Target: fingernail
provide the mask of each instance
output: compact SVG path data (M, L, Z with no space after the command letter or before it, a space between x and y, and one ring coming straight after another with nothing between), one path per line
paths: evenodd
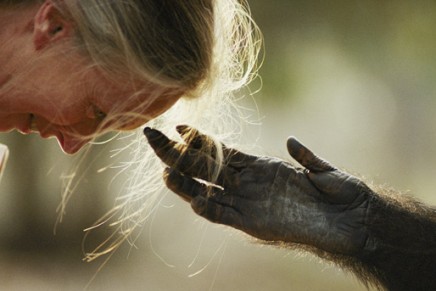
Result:
M178 189L181 187L182 187L184 179L183 178L180 173L175 170L168 167L168 168L165 169L163 175L164 180L169 188L176 192L176 189Z
M151 131L151 128L147 126L147 128L146 126L143 130L143 133L146 134L150 131Z
M166 167L164 170L164 171L163 175L165 179L169 177L174 171L172 168Z
M295 150L301 148L302 145L295 137L291 136L289 138L288 136L287 142L287 146L288 150Z
M158 136L159 134L159 132L158 131L153 129L149 127L145 127L143 131L144 135L148 138L154 138Z
M178 131L181 135L182 134L186 131L190 129L189 126L185 125L180 125L176 126L177 133Z

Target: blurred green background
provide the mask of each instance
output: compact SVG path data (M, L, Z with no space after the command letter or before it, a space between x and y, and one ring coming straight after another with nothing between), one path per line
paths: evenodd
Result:
M436 4L432 1L305 1L280 0L270 1L250 0L252 11L265 36L265 60L260 72L263 82L263 90L255 95L263 124L244 136L245 143L257 142L259 153L287 158L285 143L287 136L295 135L317 153L338 166L380 184L386 184L410 193L429 204L436 204L436 195L432 195L436 173L435 103L436 83ZM109 163L98 157L101 148L95 149L87 159L97 158L69 203L64 221L53 235L62 183L60 175L71 167L73 159L63 155L54 140L43 140L35 136L25 136L15 133L0 134L0 141L10 147L11 155L0 189L0 290L79 290L85 288L95 274L90 290L366 290L353 276L311 256L260 245L237 231L211 224L194 215L188 206L175 196L167 195L151 221L146 224L134 248L126 243L98 273L102 260L91 263L82 262L82 231L112 207L116 195L107 187L113 172L98 173L98 168ZM95 239L103 239L107 233L101 233Z

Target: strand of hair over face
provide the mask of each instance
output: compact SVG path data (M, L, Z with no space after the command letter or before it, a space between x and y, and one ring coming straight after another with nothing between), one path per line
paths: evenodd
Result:
M257 27L251 18L247 3L236 0L211 0L213 4L213 28L214 36L210 59L210 66L202 80L198 81L195 87L185 91L184 96L169 110L160 116L147 123L147 126L157 128L172 138L178 139L175 126L181 124L188 124L232 147L236 144L241 133L242 125L252 113L247 111L240 106L238 102L242 97L242 93L248 93L247 85L255 78L262 44L262 37ZM119 149L113 151L113 156L121 156L128 160L119 165L120 171L128 175L128 180L124 182L123 190L116 200L116 206L86 231L103 226L113 228L113 235L94 249L85 252L85 261L92 261L101 256L110 253L115 250L124 242L128 241L134 244L136 230L144 224L159 204L166 190L162 179L163 165L148 145L142 133L142 127L135 132L123 136L118 143ZM65 209L65 205L79 180L73 172L67 180L60 210L61 217ZM220 170L218 166L213 172L216 177ZM160 98L157 94L150 98ZM151 73L143 73L149 77Z

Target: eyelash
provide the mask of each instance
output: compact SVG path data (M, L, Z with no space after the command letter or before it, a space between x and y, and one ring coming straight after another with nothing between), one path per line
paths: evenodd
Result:
M100 120L102 120L106 118L107 116L108 115L99 109L100 108L95 107L94 112L95 117Z
M100 108L93 104L90 104L86 112L88 118L95 119L101 121L107 117L107 114L100 109Z

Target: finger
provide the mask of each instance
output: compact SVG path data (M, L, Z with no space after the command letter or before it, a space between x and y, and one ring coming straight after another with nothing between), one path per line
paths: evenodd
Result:
M201 150L208 154L213 158L216 159L218 154L221 153L223 154L223 164L229 166L238 167L242 167L246 166L248 162L255 160L255 157L250 155L245 154L235 149L226 147L224 144L202 133L196 129L186 125L178 125L176 128L179 133L184 140L188 145L188 146L196 149Z
M190 149L195 149L200 151L204 154L209 156L213 159L217 159L217 155L222 156L219 154L223 153L223 145L218 141L216 141L212 138L208 136L203 134L195 128L185 125L177 125L176 129L182 138Z
M197 149L209 154L212 158L216 159L218 154L223 154L223 157L226 158L228 157L231 150L225 147L225 145L209 136L203 134L198 130L187 125L179 125L175 128L179 133L188 146L189 147Z
M171 167L180 159L181 153L185 148L186 146L183 145L171 140L165 135L156 129L152 129L148 127L144 128L144 133L150 145L161 160Z
M304 167L310 171L315 172L333 171L337 169L328 162L320 158L302 144L294 137L289 137L287 141L287 148L290 155L299 163Z
M212 222L216 223L223 224L234 227L239 228L241 227L243 220L243 215L235 209L229 205L221 204L217 202L213 199L202 196L198 196L191 201L191 206L194 211L199 215L207 219Z
M208 185L192 178L188 176L183 175L175 170L167 167L164 171L164 180L168 188L180 196L185 201L189 202L196 197L199 196L207 197L213 199L218 202L229 206L238 205L243 206L242 203L241 198L234 195L229 195L225 193L225 191L218 187L212 185Z
M186 175L206 180L211 180L211 173L218 167L214 159L198 150L188 148L186 145L170 140L163 134L160 131L146 127L144 132L151 146L162 161L170 167Z
M175 170L170 168L166 168L164 172L164 179L165 183L169 189L178 195L184 200L190 203L192 199L199 195L205 194L208 190L206 185L202 184L190 177L183 175Z
M211 138L203 134L202 134L196 129L186 125L178 125L176 128L177 131L189 147L191 147L197 149L202 149L205 145L209 145L213 144L213 142Z

